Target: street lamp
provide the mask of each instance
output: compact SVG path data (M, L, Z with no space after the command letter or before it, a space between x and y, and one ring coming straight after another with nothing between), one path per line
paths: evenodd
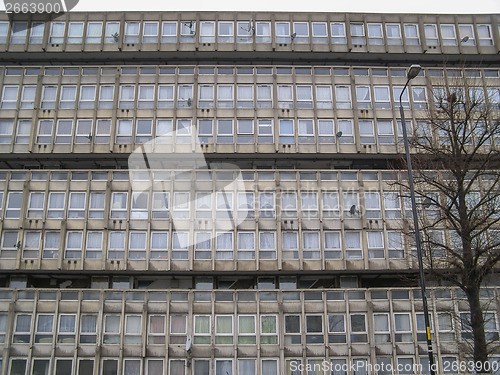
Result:
M421 69L420 65L412 64L407 73L407 80L399 98L399 106L401 118L404 143L406 159L408 171L408 176L413 217L417 254L419 270L419 275L421 292L424 312L424 318L426 329L426 333L429 361L429 367L431 375L435 374L433 366L434 362L433 351L431 337L429 316L425 284L425 277L424 273L422 252L416 205L416 201L413 176L407 131L402 102L402 96L410 81L418 75Z

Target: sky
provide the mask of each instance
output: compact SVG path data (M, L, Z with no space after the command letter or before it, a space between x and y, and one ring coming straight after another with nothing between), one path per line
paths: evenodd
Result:
M391 0L353 0L349 1L341 0L243 0L191 0L183 1L161 0L80 0L75 10L85 11L100 10L189 10L208 11L212 10L239 11L245 10L258 11L326 11L335 12L406 13L500 13L500 0L415 0L411 1Z
M125 11L129 10L140 11L237 11L292 11L345 12L388 13L436 13L459 14L500 13L500 0L415 0L411 1L391 0L336 0L233 0L190 0L184 1L164 0L80 0L78 4L72 11ZM0 1L0 9L5 9L2 1Z

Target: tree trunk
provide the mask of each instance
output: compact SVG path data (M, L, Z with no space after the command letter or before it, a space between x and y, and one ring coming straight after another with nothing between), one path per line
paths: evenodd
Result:
M471 319L470 323L474 342L473 353L474 363L482 363L481 370L476 372L481 373L488 373L491 371L485 371L484 368L489 369L489 366L484 364L488 361L488 355L486 338L485 334L483 313L481 308L479 294L480 290L480 286L470 286L466 291L470 309Z

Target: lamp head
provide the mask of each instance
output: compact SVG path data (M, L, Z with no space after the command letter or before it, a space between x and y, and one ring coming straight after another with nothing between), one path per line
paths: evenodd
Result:
M416 64L412 64L409 69L407 73L407 79L410 80L416 77L422 69L420 65Z

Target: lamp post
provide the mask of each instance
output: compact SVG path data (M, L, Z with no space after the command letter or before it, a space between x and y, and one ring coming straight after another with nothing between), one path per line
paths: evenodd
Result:
M401 118L405 152L408 171L408 177L414 226L419 272L419 277L424 313L424 318L426 329L427 347L429 359L429 369L431 375L435 374L433 366L434 362L433 351L431 337L429 316L425 284L425 278L419 227L418 222L418 217L416 207L416 201L412 168L408 137L402 102L402 96L407 87L409 82L418 75L421 69L421 65L411 65L407 73L407 80L399 98L399 106Z

